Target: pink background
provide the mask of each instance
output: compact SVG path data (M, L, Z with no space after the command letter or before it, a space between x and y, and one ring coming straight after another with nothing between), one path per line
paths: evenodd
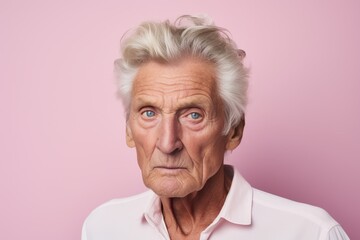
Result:
M360 149L360 2L356 0L340 1L331 0L273 1L197 1L189 0L177 1L163 0L141 1L91 1L0 0L0 113L0 239L79 240L83 220L94 207L110 199L132 195L144 190L133 150L126 147L124 140L124 120L120 103L116 98L112 75L114 59L118 57L119 40L126 30L147 19L161 20L187 13L207 13L218 25L228 28L238 45L247 52L247 64L252 67L250 97L245 134L242 145L227 157L227 162L236 165L253 186L288 198L322 207L341 223L352 239L360 239L359 217Z

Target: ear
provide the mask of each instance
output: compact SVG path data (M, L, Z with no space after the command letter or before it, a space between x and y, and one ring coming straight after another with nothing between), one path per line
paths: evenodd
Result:
M235 149L240 143L243 135L243 132L245 124L245 116L243 116L238 125L230 130L229 134L228 135L226 147L226 150L230 150L231 151Z
M133 139L131 128L130 129L128 122L126 125L126 142L127 146L131 148L135 147L135 143Z

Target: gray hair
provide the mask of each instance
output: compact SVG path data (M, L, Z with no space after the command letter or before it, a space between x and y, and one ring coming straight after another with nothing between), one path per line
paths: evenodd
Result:
M131 102L131 93L134 80L138 70L143 63L153 60L158 60L168 62L178 59L185 56L192 56L212 62L215 65L217 76L216 75L218 93L224 104L225 120L223 132L226 135L232 127L237 126L243 117L247 101L248 75L248 69L243 66L243 59L245 56L245 52L237 49L236 45L228 36L225 29L215 26L206 18L185 15L178 18L172 25L169 21L161 22L145 22L138 26L133 33L124 40L121 47L122 59L115 60L115 74L118 85L118 93L123 103L127 120L128 119Z

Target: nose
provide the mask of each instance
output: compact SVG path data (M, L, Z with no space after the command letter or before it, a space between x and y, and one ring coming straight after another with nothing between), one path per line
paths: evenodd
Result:
M157 148L162 152L166 154L174 154L181 150L183 147L183 145L180 138L179 139L180 134L179 129L180 131L179 124L179 123L175 117L163 117L159 126L158 136L157 143Z

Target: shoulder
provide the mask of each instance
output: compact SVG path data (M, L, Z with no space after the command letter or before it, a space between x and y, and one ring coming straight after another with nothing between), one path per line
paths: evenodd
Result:
M152 230L145 222L144 214L150 203L152 203L157 196L151 191L147 191L147 192L126 198L116 199L107 202L94 209L85 220L82 230L82 240L101 240L105 239L110 240L122 239L124 235L131 239L144 239L144 236L150 237L147 239L157 239L157 233Z
M111 200L99 206L92 211L84 222L88 225L98 225L100 221L101 223L112 222L116 221L117 222L125 222L132 218L140 218L143 216L144 210L147 204L153 195L153 192L149 191L136 195L124 198L116 199Z
M257 211L266 216L266 215L275 219L286 222L289 224L294 223L298 224L302 224L327 231L334 227L338 225L338 224L324 209L314 206L307 204L294 201L281 197L255 189L253 189L253 205L254 211Z

